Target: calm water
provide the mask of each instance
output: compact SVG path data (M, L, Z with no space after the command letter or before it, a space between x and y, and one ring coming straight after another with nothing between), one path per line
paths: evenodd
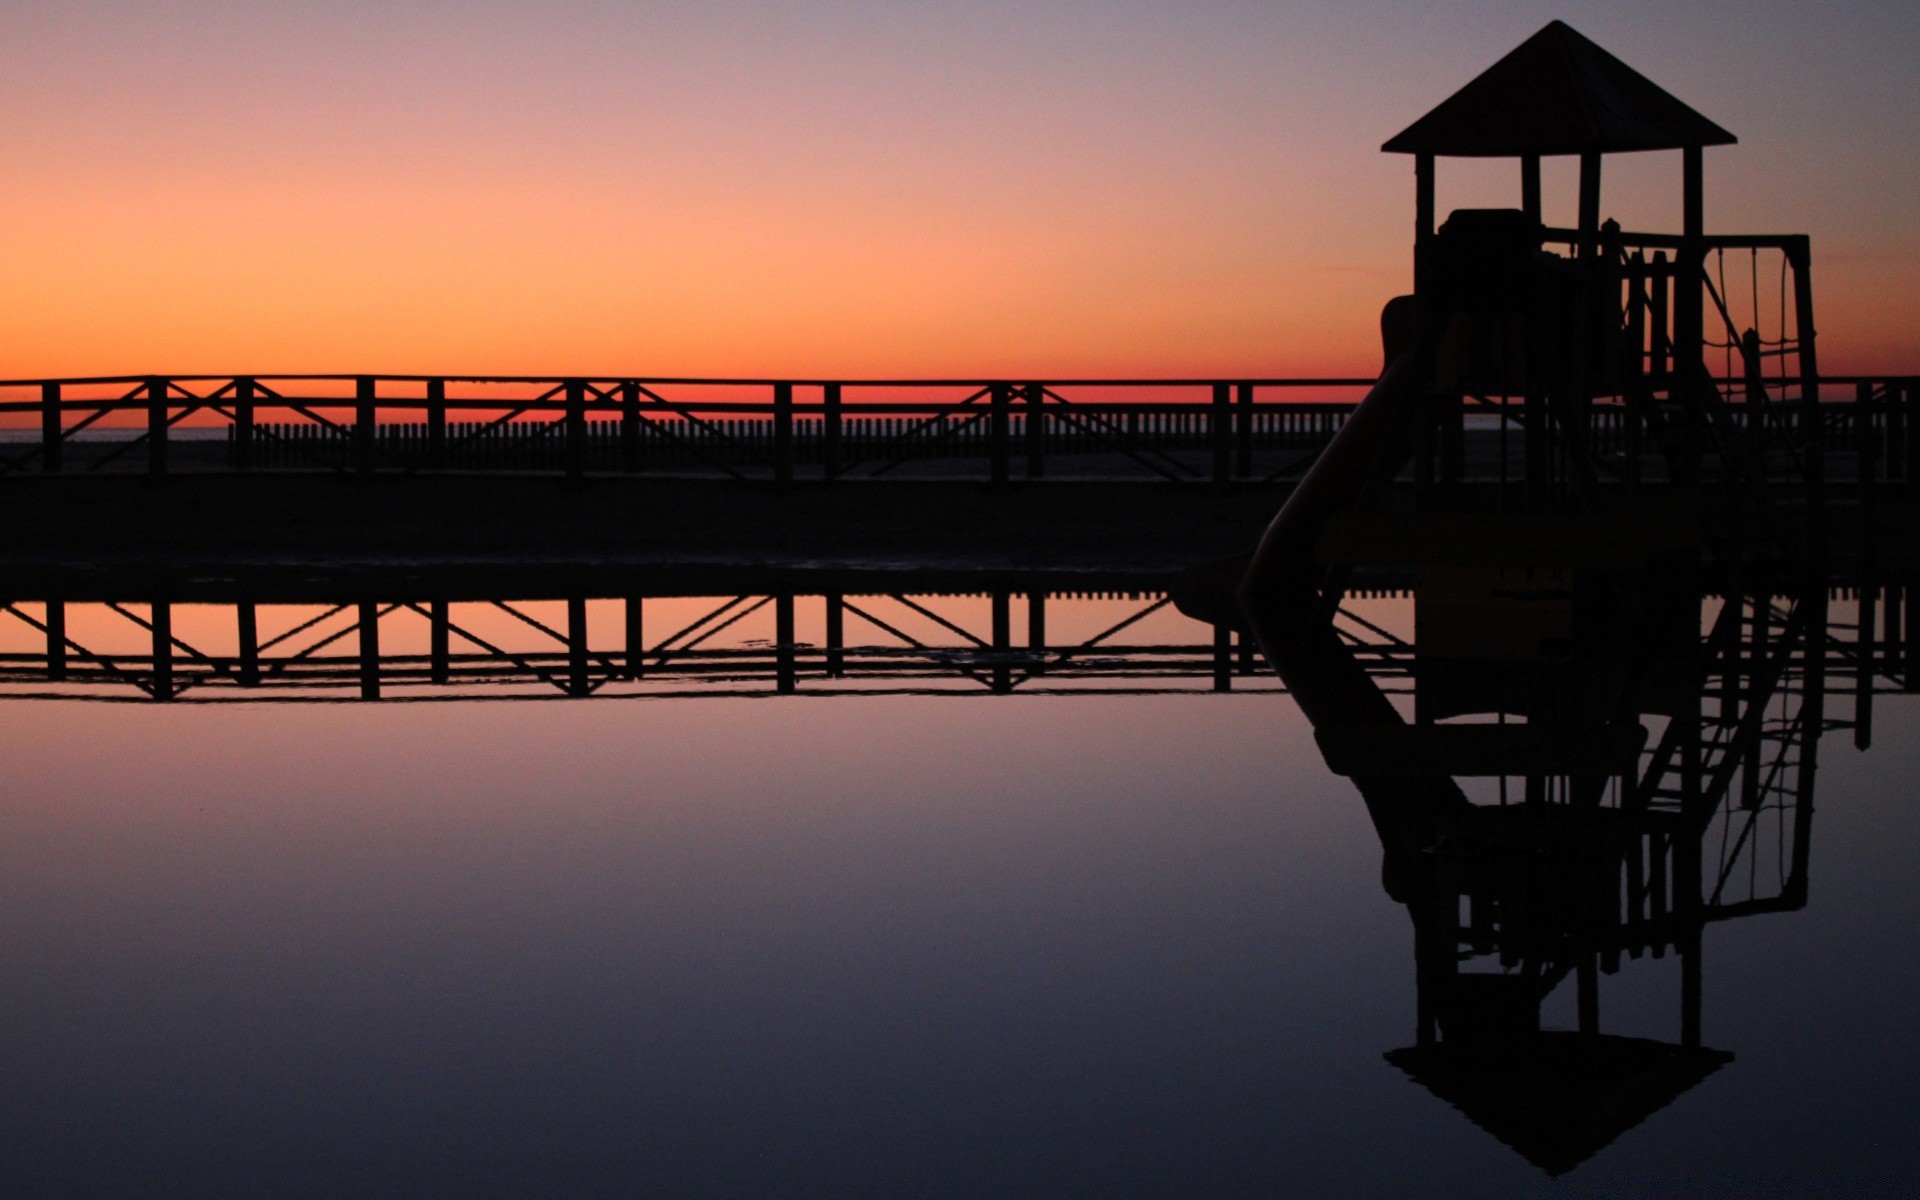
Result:
M1414 1039L1414 976L1409 916L1381 890L1379 841L1351 784L1330 774L1293 702L1280 695L1049 696L1015 694L158 707L41 699L0 701L8 732L7 838L0 845L1 1192L17 1196L969 1196L1594 1195L1693 1189L1693 1194L1895 1194L1920 1185L1920 1045L1913 1016L1920 957L1909 923L1920 908L1920 697L1881 697L1872 751L1825 738L1806 910L1724 922L1706 930L1704 1040L1736 1060L1556 1181L1381 1059ZM1646 958L1603 980L1607 1031L1677 1039L1678 966ZM1547 1004L1547 1024L1572 1025L1570 985Z

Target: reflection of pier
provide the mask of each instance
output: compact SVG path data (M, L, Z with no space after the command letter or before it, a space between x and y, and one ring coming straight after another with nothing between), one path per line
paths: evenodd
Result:
M1051 587L925 588L908 578L883 591L769 591L730 595L581 591L569 594L412 591L394 583L376 599L328 591L267 601L213 589L182 602L129 590L87 599L19 600L0 605L0 692L164 701L589 697L721 694L1032 693L1278 690L1246 637L1186 620L1158 590L1064 591Z
M991 586L907 573L883 585L870 578L848 580L840 591L801 581L786 589L738 581L739 593L701 587L622 588L606 579L557 594L519 578L490 590L467 578L451 590L428 575L288 587L240 580L192 586L144 582L32 587L0 606L0 694L184 701L742 694L862 694L884 689L946 694L1280 691L1245 633L1183 617L1157 585L1122 577L1072 589L1046 577ZM1723 648L1734 636L1769 649L1782 672L1804 673L1813 645L1827 685L1852 699L1864 737L1874 693L1920 688L1920 588L1872 587L1835 592L1840 617L1820 640L1785 638L1779 621L1756 620L1762 601L1722 604L1704 645ZM1377 604L1356 594L1335 615L1343 642L1388 692L1412 692L1419 649L1410 629L1397 636ZM1726 701L1763 678L1750 666L1713 685L1699 718L1703 748L1746 734L1727 724ZM1675 803L1673 775L1685 766L1675 735L1654 748L1666 755L1658 786L1649 780L1647 807L1660 813ZM1459 688L1428 663L1425 686ZM1390 591L1366 594L1383 600L1412 594Z

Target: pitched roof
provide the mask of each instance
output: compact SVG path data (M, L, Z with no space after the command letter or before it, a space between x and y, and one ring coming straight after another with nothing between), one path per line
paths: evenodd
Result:
M1655 150L1735 143L1736 138L1561 21L1554 20L1383 146L1383 151L1459 157L1504 157Z
M1731 1061L1733 1054L1708 1048L1687 1048L1635 1038L1565 1032L1543 1032L1490 1041L1410 1047L1387 1053L1385 1059L1552 1176L1565 1174Z

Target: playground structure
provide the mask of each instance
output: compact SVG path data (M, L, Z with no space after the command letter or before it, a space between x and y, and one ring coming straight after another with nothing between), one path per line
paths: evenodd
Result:
M1387 368L1275 517L1239 583L1241 615L1310 721L1330 767L1360 791L1384 848L1383 884L1413 919L1418 1001L1414 1043L1388 1059L1552 1174L1563 1173L1732 1059L1702 1043L1701 934L1713 921L1804 906L1818 740L1828 729L1828 436L1817 365L1807 238L1708 235L1704 218L1704 150L1735 138L1560 22L1552 23L1383 147L1416 158L1415 290L1383 313ZM1387 568L1413 575L1412 696L1390 695L1333 617L1354 571ZM1629 233L1602 219L1601 164L1609 153L1679 152L1683 221L1677 234ZM1680 1010L1676 1042L1602 1033L1600 980L1639 958L1678 958ZM1519 207L1456 212L1435 226L1435 162L1445 156L1517 158ZM1578 225L1560 230L1541 224L1540 158L1555 154L1579 157ZM1467 416L1491 413L1502 438L1498 479L1472 470ZM1544 1030L1541 1007L1571 979L1575 1029ZM1780 283L1770 328L1759 283L1764 255L1777 256ZM1751 294L1729 304L1727 254L1747 257ZM1872 588L1856 608L1857 640L1875 636ZM1869 739L1871 684L1855 705L1856 738ZM1598 415L1614 414L1621 438L1598 436ZM1385 486L1411 467L1412 489ZM1871 649L1854 656L1870 680Z

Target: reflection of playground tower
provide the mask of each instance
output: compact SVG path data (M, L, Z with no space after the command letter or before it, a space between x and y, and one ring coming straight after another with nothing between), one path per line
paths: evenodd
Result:
M1805 238L1707 238L1702 221L1702 149L1734 138L1563 24L1554 22L1384 147L1417 156L1416 292L1387 306L1388 368L1271 525L1240 586L1248 622L1311 723L1330 765L1359 789L1383 843L1385 887L1414 918L1419 1006L1416 1043L1390 1060L1550 1172L1569 1169L1731 1058L1701 1045L1701 930L1710 921L1804 904L1815 747L1824 722L1825 589L1813 540L1783 535L1793 503L1818 504L1817 421L1788 419L1816 401ZM1353 567L1411 571L1416 584L1413 712L1386 696L1332 618ZM1679 235L1627 233L1600 218L1600 169L1606 153L1680 150L1685 214ZM1727 247L1774 248L1794 277L1796 327L1769 341L1737 324L1704 264ZM1599 982L1631 960L1678 958L1682 996L1677 1043L1603 1035ZM1434 228L1434 163L1441 155L1520 159L1522 207L1458 212ZM1540 158L1580 157L1579 225L1556 230L1540 224ZM1542 1002L1571 980L1577 1029L1542 1032ZM1745 355L1744 380L1723 392L1706 363L1714 345ZM1466 420L1470 408L1498 419L1497 475L1488 469L1487 431ZM1709 575L1724 596L1702 637L1702 600ZM1516 478L1507 476L1509 422L1523 441ZM1384 486L1412 462L1414 487L1392 494ZM1708 301L1729 336L1707 336Z

